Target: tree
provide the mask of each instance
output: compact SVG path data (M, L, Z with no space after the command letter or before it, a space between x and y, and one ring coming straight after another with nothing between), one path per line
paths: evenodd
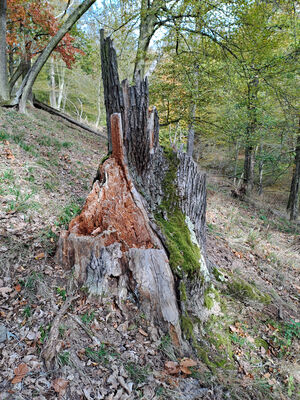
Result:
M61 21L56 18L54 9L48 0L32 0L29 2L25 0L14 1L10 0L8 2L7 22L8 30L7 36L10 78L9 83L11 93L16 82L20 76L25 77L31 66L31 60L42 52L50 38L54 36L57 32ZM58 46L54 50L66 64L69 69L75 61L75 54L81 51L74 46L74 37L67 33L63 38Z
M290 211L290 220L292 221L297 220L298 215L299 211L299 203L300 181L300 134L298 134L297 139L295 151L294 169L291 184L290 193L288 201L287 210ZM300 130L300 126L299 124L299 128Z
M6 0L2 0L0 3L0 101L7 101L9 98L8 82L7 69L7 61L6 38L6 14L7 4Z
M84 0L70 15L58 31L52 38L48 43L28 72L23 80L20 88L19 89L13 102L13 104L18 105L19 111L25 114L27 100L33 85L39 73L53 51L57 46L63 38L77 21L91 6L97 0Z
M191 157L184 153L162 148L159 144L159 128L158 117L155 107L149 113L148 88L147 80L137 80L136 86L129 86L128 81L119 82L115 52L110 39L102 37L102 71L107 117L107 127L111 152L99 167L99 173L80 215L71 221L68 231L61 234L56 258L67 268L75 268L75 277L79 283L86 286L91 294L111 297L121 309L125 309L128 296L134 298L140 309L165 332L170 334L175 345L182 345L182 331L186 339L194 340L193 326L204 321L204 294L210 291L210 273L205 262L205 222L206 202L205 175L201 174Z

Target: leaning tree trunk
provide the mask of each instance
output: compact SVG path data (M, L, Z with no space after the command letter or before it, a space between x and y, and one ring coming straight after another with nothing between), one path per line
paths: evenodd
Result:
M84 0L72 13L64 23L58 31L55 36L53 36L37 59L28 72L16 94L16 96L12 103L13 105L17 105L21 113L25 113L26 109L26 104L31 92L34 83L39 73L46 62L50 56L52 52L66 34L83 14L94 4L96 0Z
M9 98L8 75L7 66L6 33L6 14L7 4L6 0L1 0L0 5L0 101L7 101Z
M99 167L98 176L80 215L72 220L68 230L61 233L56 259L67 268L73 268L75 279L82 285L87 287L91 295L111 297L122 310L126 307L126 300L134 301L150 320L160 327L161 331L169 333L175 344L182 344L182 333L189 338L193 337L193 328L209 314L204 305L204 292L209 285L210 273L206 265L205 246L205 226L206 196L205 175L201 174L192 158L184 153L163 149L159 144L159 123L156 109L149 110L148 82L139 80L131 88L126 80L120 84L117 72L116 54L109 38L105 39L102 34L102 69L107 117L107 125L111 152Z

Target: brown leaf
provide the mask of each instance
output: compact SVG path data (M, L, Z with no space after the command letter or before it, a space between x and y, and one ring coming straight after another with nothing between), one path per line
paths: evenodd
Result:
M28 372L29 371L28 367L25 363L21 363L19 366L14 369L14 371L15 377L11 380L12 384L15 384L21 382L22 380Z
M59 396L63 396L65 394L67 386L68 386L69 383L70 382L62 378L58 378L53 381L52 382L52 387L54 388L55 392L59 394Z
M183 358L180 363L180 370L185 374L190 375L191 373L189 367L193 367L197 365L197 362L191 359L187 358Z
M189 358L183 358L180 362L180 367L193 367L197 365L197 362Z
M189 368L185 367L180 367L181 372L187 375L190 375L192 373Z
M179 373L180 372L180 368L178 363L173 361L169 361L165 362L165 370L167 374L174 375Z
M139 328L139 333L144 336L147 337L148 337L148 334L141 328Z

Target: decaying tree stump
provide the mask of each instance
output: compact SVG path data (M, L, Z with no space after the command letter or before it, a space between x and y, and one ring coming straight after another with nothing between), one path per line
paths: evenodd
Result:
M163 149L159 144L159 124L156 109L149 110L148 81L137 81L135 86L130 87L127 81L119 82L116 56L111 40L102 36L102 65L110 156L99 166L98 177L88 197L80 215L72 220L67 231L61 232L56 259L67 268L74 268L74 275L79 284L87 287L91 295L114 298L120 309L126 300L135 301L144 314L165 332L169 332L175 344L181 344L183 332L186 337L191 337L196 323L205 317L204 294L208 287L211 276L205 262L205 223L206 201L205 175L201 174L191 157L184 153Z

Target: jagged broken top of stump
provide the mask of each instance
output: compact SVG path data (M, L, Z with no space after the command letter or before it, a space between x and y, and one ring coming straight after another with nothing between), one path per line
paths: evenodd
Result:
M192 283L186 282L186 289L190 295L190 305L185 303L178 292L179 279L184 280L184 274L179 278L170 267L168 243L164 233L156 223L154 216L159 210L165 195L165 179L170 167L169 161L159 143L159 123L156 109L149 110L148 87L147 80L137 80L136 85L130 87L127 81L119 82L116 53L109 38L105 39L102 32L101 43L102 72L107 118L107 127L110 156L99 166L99 179L95 182L80 214L72 220L67 231L61 232L56 259L67 268L73 268L76 280L82 285L86 286L91 294L112 298L122 308L126 300L135 301L148 318L153 321L164 331L170 333L174 343L180 344L181 340L180 313L183 308L194 315L202 304L200 297L199 286L204 290L204 280L195 279ZM205 214L206 204L205 175L201 174L191 157L182 152L177 152L173 155L176 160L176 172L173 184L176 189L176 196L180 210L186 217L193 243L201 249L200 267L207 278L209 274L205 264Z

